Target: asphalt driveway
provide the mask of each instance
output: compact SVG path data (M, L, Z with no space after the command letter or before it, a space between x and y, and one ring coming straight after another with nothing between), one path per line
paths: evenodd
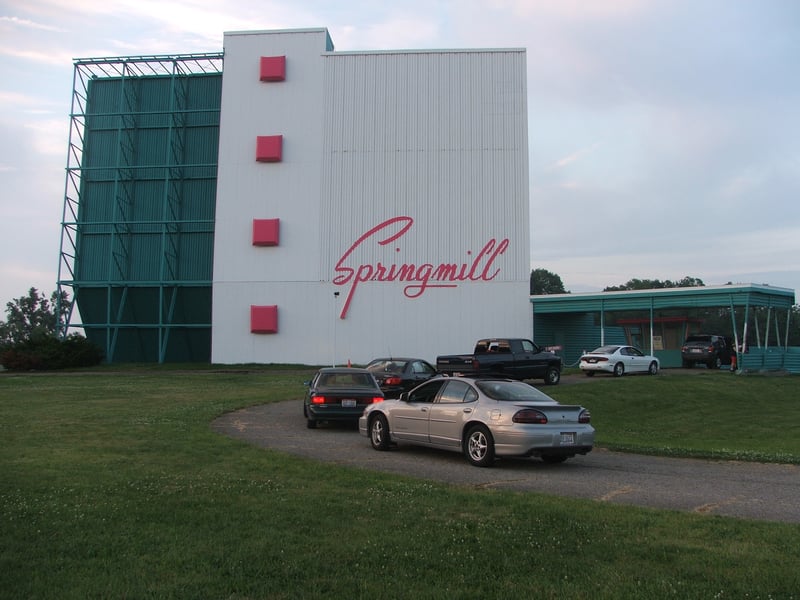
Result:
M302 401L296 400L251 407L223 415L212 423L212 431L262 447L337 464L398 474L476 488L495 488L588 499L604 502L780 522L800 523L800 466L654 457L612 452L597 448L585 456L579 456L557 465L547 464L537 459L502 459L492 468L473 468L460 454L405 445L387 452L373 451L367 438L360 435L355 427L340 424L322 425L315 430L308 430L302 412Z

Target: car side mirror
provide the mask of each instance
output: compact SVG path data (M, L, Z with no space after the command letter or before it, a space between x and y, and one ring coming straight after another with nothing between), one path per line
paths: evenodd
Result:
M402 392L399 397L399 400L403 402L408 402L408 392Z

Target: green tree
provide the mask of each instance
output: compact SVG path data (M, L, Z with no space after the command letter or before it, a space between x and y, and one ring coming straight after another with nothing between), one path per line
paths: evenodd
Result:
M565 288L560 276L545 269L539 268L531 271L530 280L530 294L544 295L545 294L552 294L569 293Z
M17 344L44 336L56 336L58 322L57 305L62 307L62 318L65 314L69 302L68 295L64 292L59 305L59 292L53 292L49 299L39 293L37 288L31 287L27 296L19 297L6 304L7 322L0 322L0 346Z
M62 340L57 335L59 316L63 319L68 309L69 302L68 295L64 292L59 303L59 292L54 292L49 300L34 288L30 288L28 295L13 300L6 304L7 322L0 322L0 365L8 369L25 371L82 367L99 364L103 358L102 350L86 338L74 333Z
M705 285L701 279L687 276L680 280L674 281L667 280L663 281L656 279L639 279L635 278L622 285L606 287L603 291L622 291L652 289L659 289L683 287L704 287Z

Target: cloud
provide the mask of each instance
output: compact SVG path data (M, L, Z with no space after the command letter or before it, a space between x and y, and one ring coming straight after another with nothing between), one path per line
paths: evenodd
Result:
M5 25L27 29L32 29L51 32L56 32L63 31L62 29L56 26L39 23L25 19L21 19L16 17L0 16L0 26Z
M581 149L569 155L559 159L549 166L544 169L545 171L549 171L561 169L581 159L595 151L598 147L600 143L594 143L589 146Z

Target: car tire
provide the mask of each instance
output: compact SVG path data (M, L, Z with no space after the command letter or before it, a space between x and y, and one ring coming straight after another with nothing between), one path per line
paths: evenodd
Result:
M656 375L658 372L658 364L654 361L652 361L649 366L648 370L648 374L651 375Z
M369 430L370 441L373 449L381 451L389 450L391 443L388 423L385 417L379 414L370 421Z
M557 385L560 380L561 374L559 369L555 367L549 367L546 372L544 380L546 385Z
M585 374L585 376L590 377L592 377L596 374L592 371L586 371Z
M713 359L708 363L708 368L711 369L719 369L721 366L721 358L717 357Z
M463 452L468 461L474 466L483 467L490 467L494 462L495 452L493 439L488 429L483 425L476 425L468 430L463 442Z
M683 360L682 363L683 368L692 368L694 365L693 361Z
M623 363L618 363L614 365L613 372L613 376L616 377L620 377L624 375L625 369Z
M310 429L316 429L317 427L317 421L314 419L309 419L311 418L307 419L307 428Z
M566 461L568 457L564 455L548 454L544 454L540 457L545 463L552 464L556 464L561 463Z

